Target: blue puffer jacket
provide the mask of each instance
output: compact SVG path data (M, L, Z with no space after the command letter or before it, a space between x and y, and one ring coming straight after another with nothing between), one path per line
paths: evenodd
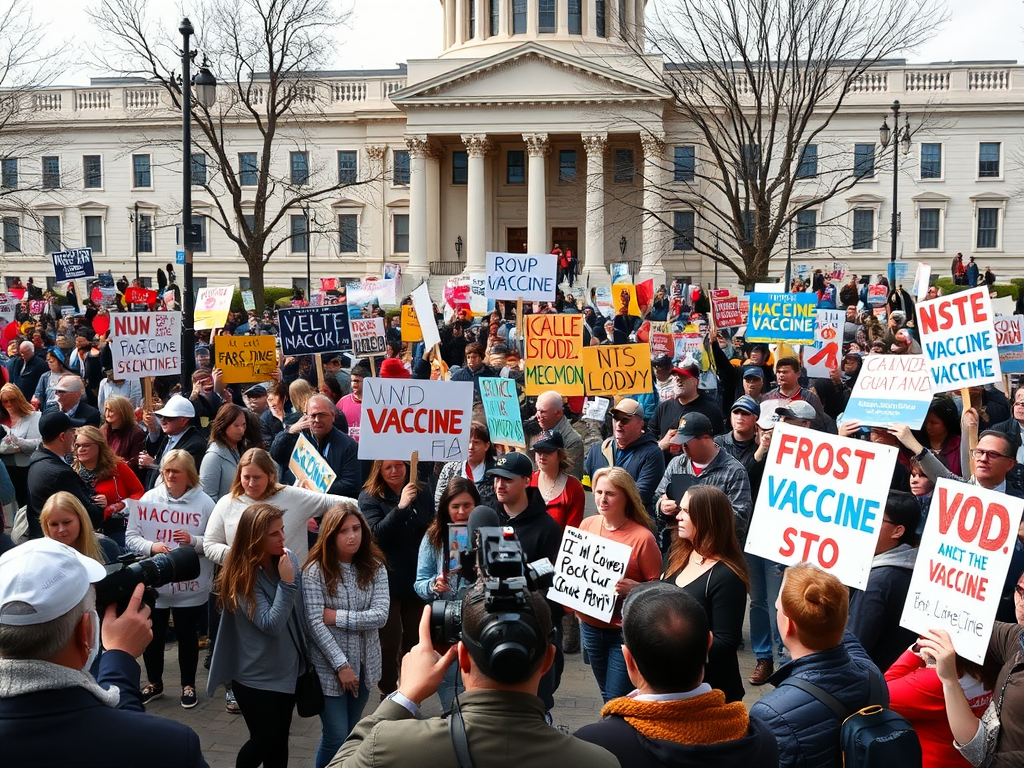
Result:
M881 688L884 702L869 702L870 675L882 675L851 632L845 631L842 645L788 662L767 680L777 688L751 706L750 715L759 719L771 728L779 745L779 768L842 768L839 740L841 723L827 707L809 694L794 686L784 684L789 677L797 677L819 686L837 698L853 712L872 703L888 704L888 689L883 682Z

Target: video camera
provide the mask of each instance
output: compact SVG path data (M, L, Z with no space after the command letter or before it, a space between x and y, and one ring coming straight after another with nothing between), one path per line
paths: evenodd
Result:
M171 551L146 558L133 554L123 555L114 563L107 566L108 575L95 585L97 609L101 614L109 604L116 604L118 616L124 612L137 585L142 583L146 588L142 599L154 609L157 596L157 589L170 583L195 579L200 575L200 558L192 546L181 546Z

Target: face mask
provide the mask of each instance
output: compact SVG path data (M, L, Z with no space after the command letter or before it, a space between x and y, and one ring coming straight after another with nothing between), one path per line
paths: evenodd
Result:
M100 618L96 610L92 610L89 615L93 631L93 638L89 649L87 661L83 667L83 671L89 671L99 654L100 646Z

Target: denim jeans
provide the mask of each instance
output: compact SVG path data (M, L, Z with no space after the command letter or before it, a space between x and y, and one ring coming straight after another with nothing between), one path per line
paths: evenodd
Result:
M750 575L750 629L752 649L756 659L780 660L785 652L778 629L776 603L782 584L782 566L774 562L749 553L745 553Z
M322 726L322 734L316 757L316 768L324 768L333 758L360 719L370 693L364 684L360 681L358 697L348 693L338 696L325 696L325 706L320 715Z
M623 641L621 629L608 629L592 626L581 620L580 625L581 644L585 651L605 703L612 699L630 694L634 687L628 676L621 648Z

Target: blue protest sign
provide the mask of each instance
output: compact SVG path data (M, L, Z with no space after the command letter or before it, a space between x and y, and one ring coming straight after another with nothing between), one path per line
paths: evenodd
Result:
M92 252L91 248L78 248L55 252L51 254L55 272L56 282L61 282L95 276Z
M509 446L526 447L519 402L515 381L507 378L480 377L481 398L492 442Z
M751 293L749 297L748 325L746 338L748 342L763 343L784 342L802 344L814 343L817 320L817 295L813 293Z

